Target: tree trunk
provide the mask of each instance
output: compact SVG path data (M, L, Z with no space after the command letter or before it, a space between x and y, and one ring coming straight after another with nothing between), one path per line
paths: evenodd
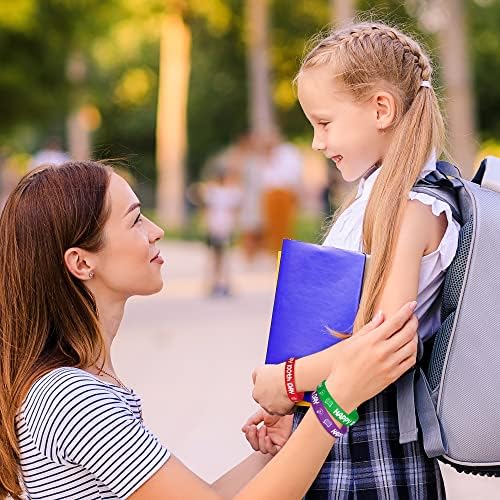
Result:
M274 112L271 95L271 82L269 62L269 0L246 0L247 45L248 49L247 58L248 63L249 87L250 129L256 136L264 137L276 129Z
M66 121L66 129L68 150L72 159L77 160L86 160L90 159L91 153L91 140L90 127L82 110L84 104L82 95L84 94L82 88L86 79L87 69L87 64L83 55L78 51L74 51L69 55L66 67L66 76L72 88L72 109Z
M463 2L459 0L442 0L444 21L437 33L446 92L446 112L448 120L448 128L450 143L450 153L466 178L471 178L474 168L473 164L477 150L476 135L475 108L472 90L470 65L466 41L466 31Z
M352 20L354 16L355 12L355 0L330 0L331 16L331 21L334 26L339 25L343 25Z
M160 220L170 228L178 228L182 226L185 220L184 192L185 188L185 166L187 142L187 105L190 65L191 32L185 23L180 10L174 11L169 10L165 17L162 25L160 55L159 87L156 137L158 178L157 185L157 209Z
M356 0L330 0L331 23L334 27L346 25L354 19ZM330 181L334 187L332 189L331 197L337 205L347 197L352 188L350 184L344 181L340 172L336 167L332 167L330 163L330 168L332 168Z

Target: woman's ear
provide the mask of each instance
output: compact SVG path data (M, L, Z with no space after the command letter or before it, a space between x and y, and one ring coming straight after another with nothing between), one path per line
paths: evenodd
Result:
M383 131L391 127L395 120L396 110L394 97L390 93L386 92L378 92L374 97L374 103L376 115L376 125L379 130Z
M82 281L91 280L94 274L92 263L89 262L89 257L88 253L81 249L76 247L67 250L64 255L65 265L71 274Z

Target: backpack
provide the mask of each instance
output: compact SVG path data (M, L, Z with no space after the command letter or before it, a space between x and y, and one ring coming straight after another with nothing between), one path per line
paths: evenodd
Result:
M431 195L449 204L454 217L461 225L457 253L446 273L441 298L441 326L428 345L419 345L417 366L396 382L400 444L416 441L418 432L422 432L423 444L426 454L449 464L461 472L500 477L500 158L486 157L472 181L461 178L457 168L447 162L437 162L438 169L416 183L414 190Z

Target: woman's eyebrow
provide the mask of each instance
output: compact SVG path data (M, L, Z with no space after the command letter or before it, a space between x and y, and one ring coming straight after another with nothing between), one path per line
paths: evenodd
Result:
M129 207L124 215L124 217L128 215L131 212L137 208L139 208L141 207L141 203L140 202L136 202L130 206Z

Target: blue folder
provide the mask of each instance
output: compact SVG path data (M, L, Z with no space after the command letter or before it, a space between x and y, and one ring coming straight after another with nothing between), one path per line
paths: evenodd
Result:
M283 240L281 256L266 358L266 364L279 364L292 356L298 358L321 351L340 341L332 332L352 333L353 325L359 306L365 269L366 254L291 240Z

